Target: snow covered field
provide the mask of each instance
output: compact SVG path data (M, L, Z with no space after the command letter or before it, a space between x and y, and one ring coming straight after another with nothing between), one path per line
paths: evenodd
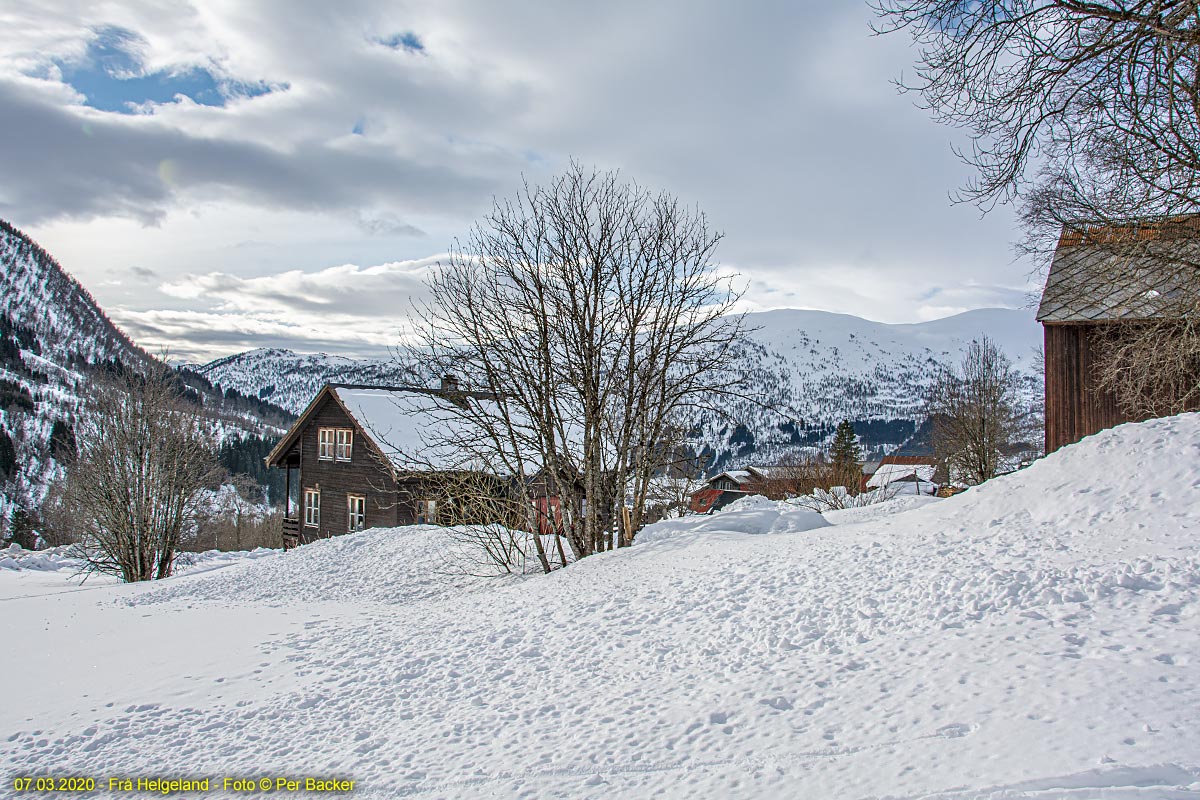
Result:
M502 581L456 576L439 568L446 538L434 527L371 531L252 559L231 557L156 585L72 584L64 571L0 569L0 669L8 680L0 704L0 764L4 775L193 777L334 776L354 779L357 797L1200 798L1200 415L1187 415L1108 431L1013 474L943 502L914 497L815 518L810 512L763 501L649 529L634 548L591 558L555 574Z

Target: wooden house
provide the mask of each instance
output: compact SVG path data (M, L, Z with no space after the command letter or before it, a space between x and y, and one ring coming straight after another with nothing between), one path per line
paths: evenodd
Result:
M1159 317L1165 299L1178 295L1187 274L1177 268L1180 258L1200 262L1200 216L1191 216L1154 224L1062 231L1036 317L1044 328L1045 392L1045 449L1047 453L1120 423L1144 419L1124 412L1113 394L1098 387L1096 369L1100 342L1107 326Z
M719 510L742 497L756 493L756 486L762 483L763 475L754 468L750 468L725 471L708 479L703 488L692 494L689 505L690 510L697 513L708 513Z
M455 423L455 416L447 411L449 405L495 400L491 394L462 391L454 378L446 377L438 389L331 384L320 391L265 460L268 467L285 469L287 506L284 523L284 547L368 528L446 522L442 489L447 475L463 473L463 464L432 431ZM496 494L504 494L508 480L500 476L483 476L492 482Z

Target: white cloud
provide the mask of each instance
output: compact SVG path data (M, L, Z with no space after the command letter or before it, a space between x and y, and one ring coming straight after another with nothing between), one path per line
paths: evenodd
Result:
M300 6L290 2L90 3L56 0L27 11L0 10L0 147L13 154L0 187L0 214L27 228L140 334L181 337L201 350L212 339L203 326L226 324L252 345L253 319L271 324L259 334L303 347L313 344L284 313L310 313L330 346L348 341L340 331L369 331L400 314L395 302L412 276L330 264L393 264L447 248L496 197L512 195L524 176L536 183L574 157L624 174L698 204L727 235L718 255L749 278L748 307L821 307L891 321L913 321L946 310L1001 303L1025 285L1030 265L1011 261L1014 220L1007 208L981 219L974 209L951 206L946 196L967 174L949 150L953 133L935 125L888 83L913 61L905 38L870 36L866 4L696 2L576 4L453 2L408 6L379 0ZM107 24L127 28L145 40L148 67L201 65L231 79L286 84L289 89L215 108L181 101L129 117L87 110L46 65L84 50L91 29ZM100 286L133 265L155 271L170 289L165 298L150 281ZM416 52L382 46L378 40L411 31L425 48ZM217 315L189 328L186 312ZM360 283L358 293L338 290L335 282Z
M425 297L423 281L440 257L434 256L416 261L394 262L365 268L347 264L310 272L291 270L278 274L249 278L218 272L190 276L160 286L161 291L169 296L214 303L219 310L249 312L267 315L297 315L302 317L335 314L377 317L382 314L406 316L411 305Z
M159 287L162 294L185 302L190 307L139 309L120 306L113 311L114 320L140 342L154 349L170 347L184 358L206 359L254 347L283 346L309 351L318 349L349 355L379 355L399 345L405 333L411 329L411 313L426 297L424 282L438 256L414 261L392 262L365 268L349 264L312 271L290 270L281 273L247 278L222 272L188 275Z

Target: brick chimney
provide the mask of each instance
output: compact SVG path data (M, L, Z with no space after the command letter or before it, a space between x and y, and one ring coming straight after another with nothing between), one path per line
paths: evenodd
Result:
M440 390L442 394L453 394L460 391L460 385L457 377L451 374L446 374L441 379L441 383Z

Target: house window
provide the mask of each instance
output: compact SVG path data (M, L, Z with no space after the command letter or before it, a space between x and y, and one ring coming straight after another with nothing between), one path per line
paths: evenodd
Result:
M309 527L318 527L320 523L320 494L319 490L311 489L306 489L304 493L305 525Z
M350 461L353 441L353 429L336 429L336 460L341 461Z
M354 532L363 530L365 523L365 510L366 500L365 495L359 495L347 494L347 515L348 523L347 528L348 532Z
M417 524L436 524L437 518L437 500L417 500L417 516L416 520Z
M325 460L350 461L352 452L353 436L353 429L347 428L318 428L318 459Z
M321 460L334 460L334 451L335 429L329 428L320 428L318 431L318 458Z

